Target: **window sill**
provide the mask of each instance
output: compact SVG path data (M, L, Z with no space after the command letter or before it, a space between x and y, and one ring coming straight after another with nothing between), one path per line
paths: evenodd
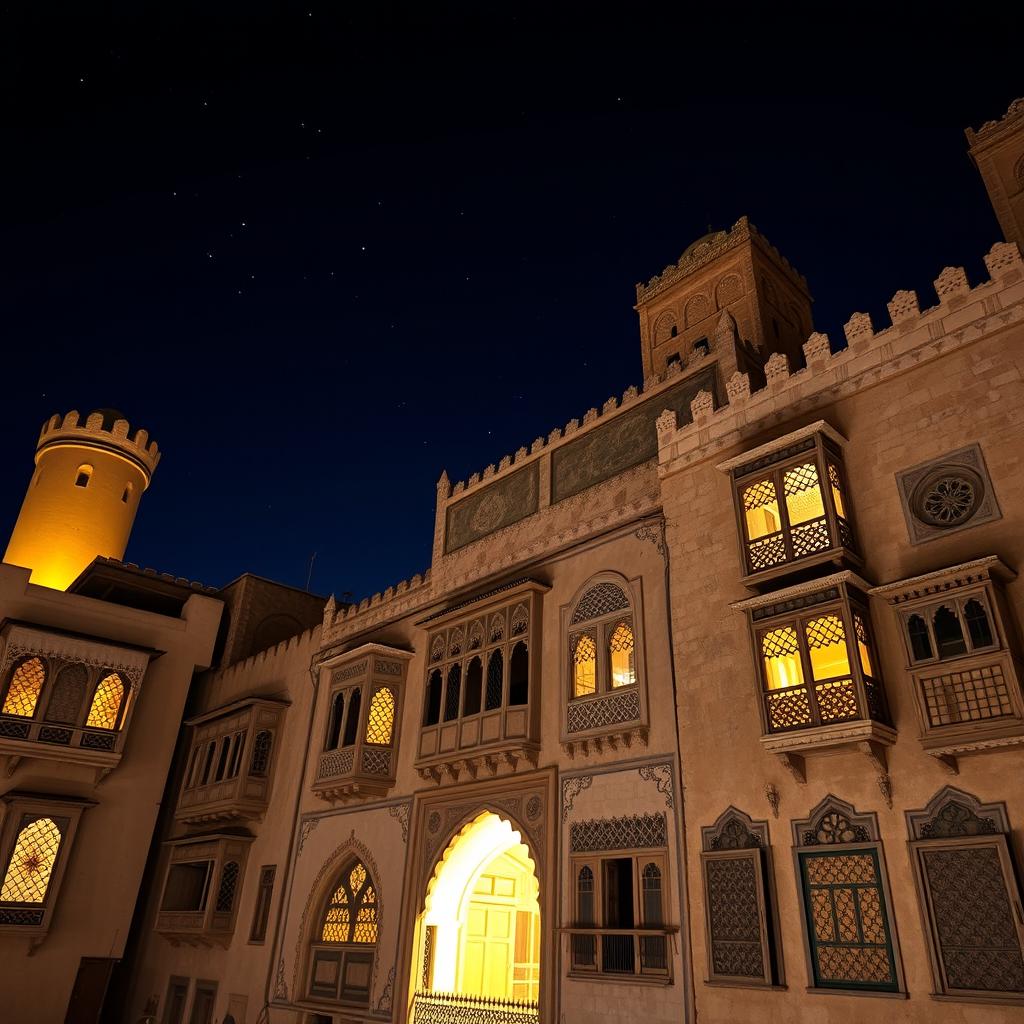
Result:
M932 992L929 997L934 1001L967 1004L978 1004L1012 1006L1024 1006L1024 993L1009 993L1005 998L995 994L961 995L956 995Z
M755 991L788 991L788 986L784 984L759 984L754 981L732 981L721 979L715 980L705 979L703 983L709 987L732 989L741 989Z
M663 987L671 986L675 983L671 977L661 977L646 975L615 974L591 972L583 972L570 970L567 975L570 980L592 982L606 984L645 985Z
M910 995L904 991L893 992L863 989L825 988L809 986L804 990L809 994L830 996L834 995L907 1000Z

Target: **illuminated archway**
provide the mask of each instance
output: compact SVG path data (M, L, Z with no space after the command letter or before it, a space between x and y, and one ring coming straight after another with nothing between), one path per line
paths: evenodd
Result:
M539 886L531 853L510 822L487 810L465 825L447 846L427 884L422 910L417 918L413 965L414 990L420 1002L442 993L463 1003L483 998L521 1004L536 1004L539 992L540 928Z

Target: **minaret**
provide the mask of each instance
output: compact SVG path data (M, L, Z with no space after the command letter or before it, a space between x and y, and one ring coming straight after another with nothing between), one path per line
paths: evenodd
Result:
M42 427L35 456L35 469L3 561L31 569L31 582L60 590L65 590L98 555L122 559L142 494L148 486L161 456L156 443L149 441L147 430L138 430L129 438L129 422L116 410L102 409L91 412L83 423L77 411L51 417Z
M1024 249L1024 97L1011 103L1005 115L998 121L989 121L976 131L966 129L970 155L981 175L997 218L1007 241L1016 242Z

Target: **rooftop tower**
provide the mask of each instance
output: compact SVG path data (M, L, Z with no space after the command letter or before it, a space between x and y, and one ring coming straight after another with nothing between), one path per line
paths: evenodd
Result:
M122 559L143 491L148 487L160 457L157 443L149 441L148 432L140 429L129 437L129 423L118 410L102 409L91 412L83 421L77 411L53 416L43 424L35 455L35 468L3 561L31 569L31 582L64 591L98 555Z

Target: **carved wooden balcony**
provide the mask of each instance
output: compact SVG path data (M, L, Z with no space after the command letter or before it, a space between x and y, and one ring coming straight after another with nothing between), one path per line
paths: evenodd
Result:
M192 742L175 817L178 821L193 824L239 820L261 820L267 808L276 758L276 749L286 702L252 698L239 701L188 720Z
M326 697L324 716L326 720L324 746L316 760L311 786L313 792L324 800L342 803L386 794L395 783L398 737L408 663L412 655L407 651L375 643L364 645L324 662L320 669Z
M233 935L248 853L253 837L245 835L213 834L197 839L180 839L165 844L169 851L160 907L156 917L155 930L175 945L228 946Z
M78 765L93 769L97 783L120 762L142 681L153 652L74 634L59 633L8 621L0 632L0 753L9 776L24 758Z
M853 573L846 571L731 605L747 614L758 673L764 749L776 755L802 782L805 776L804 757L811 752L845 747L866 753L881 776L887 774L885 748L894 742L896 734L890 724L883 684L876 668L878 661L873 643L867 603L868 585Z
M819 421L720 464L717 469L729 473L733 483L735 506L744 566L744 583L755 588L787 576L794 577L815 566L830 563L857 568L862 565L855 538L841 451L846 440L824 421Z

